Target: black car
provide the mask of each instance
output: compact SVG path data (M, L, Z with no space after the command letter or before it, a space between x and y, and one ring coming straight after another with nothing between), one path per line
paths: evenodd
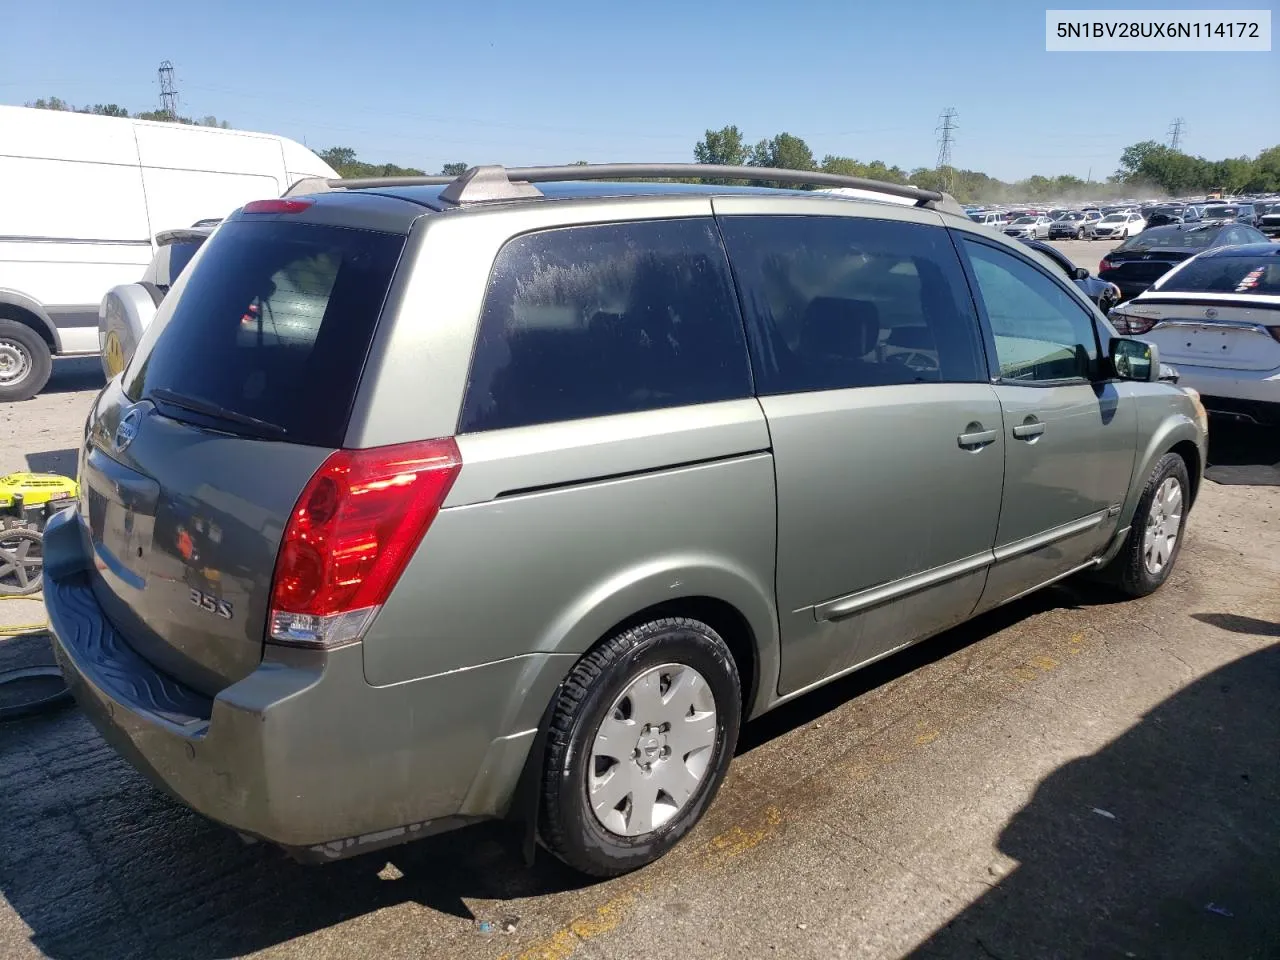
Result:
M1167 204L1154 207L1145 218L1148 228L1159 226L1195 221L1199 219L1198 211L1193 207L1188 207L1182 204Z
M1258 204L1254 204L1257 217L1256 227L1263 233L1272 237L1280 237L1280 202L1275 202L1264 205L1262 210L1257 210Z
M1128 300L1145 291L1158 279L1183 260L1212 248L1266 241L1265 236L1251 226L1231 220L1190 224L1177 224L1151 227L1130 238L1105 255L1099 266L1098 277L1117 285L1123 300Z
M1091 275L1086 268L1075 266L1069 258L1057 248L1043 241L1024 239L1021 242L1043 254L1062 270L1071 281L1105 313L1120 300L1120 291L1114 284Z

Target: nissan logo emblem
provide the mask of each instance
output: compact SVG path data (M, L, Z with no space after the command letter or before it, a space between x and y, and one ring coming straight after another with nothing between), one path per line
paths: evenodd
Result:
M116 451L120 452L126 449L136 437L143 415L142 411L135 407L127 412L119 422L114 435L114 446Z

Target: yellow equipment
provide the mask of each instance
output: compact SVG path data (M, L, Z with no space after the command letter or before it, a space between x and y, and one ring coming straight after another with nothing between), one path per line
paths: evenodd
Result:
M49 517L67 501L79 496L78 484L68 477L47 473L22 472L0 477L0 527L24 526L41 531Z

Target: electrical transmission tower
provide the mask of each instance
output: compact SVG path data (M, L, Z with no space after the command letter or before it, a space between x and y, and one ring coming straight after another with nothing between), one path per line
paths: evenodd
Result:
M1176 151L1180 150L1184 120L1183 118L1179 117L1174 119L1170 126L1169 133L1169 145L1171 149Z
M178 117L178 96L174 81L174 68L170 60L163 60L160 65L158 71L160 88L161 110L172 121L176 121Z
M939 124L935 131L939 134L938 143L937 169L942 181L943 190L951 191L953 185L952 148L954 141L954 134L958 127L958 113L954 107L949 107L940 115Z

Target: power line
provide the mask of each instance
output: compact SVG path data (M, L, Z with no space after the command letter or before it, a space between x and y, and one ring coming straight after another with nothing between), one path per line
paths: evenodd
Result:
M160 89L161 111L172 121L176 121L178 117L178 96L174 80L174 68L170 60L163 60L160 65L158 70Z
M958 113L954 107L947 107L941 115L936 131L939 135L938 145L937 170L941 177L943 190L952 190L953 171L952 164L952 146L954 142L954 134L958 127Z
M1171 149L1176 151L1180 150L1184 120L1183 118L1179 117L1173 120L1170 126L1169 133L1169 145Z

